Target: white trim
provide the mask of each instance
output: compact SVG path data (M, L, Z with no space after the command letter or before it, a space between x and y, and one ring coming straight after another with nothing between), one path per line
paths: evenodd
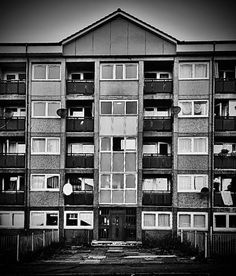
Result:
M208 213L206 212L178 212L177 215L177 227L178 229L189 230L207 230L208 228ZM196 215L204 215L205 217L205 227L194 227L194 216ZM181 227L179 226L179 222L180 218L179 220L180 215L190 215L190 227Z
M183 102L185 103L186 102L191 103L191 115L183 115L182 112L182 107L181 110L178 116L180 118L206 118L210 115L208 115L208 111L209 101L207 100L202 100L198 99L200 100L179 100L177 105L181 107ZM206 102L206 114L202 115L194 115L194 103L196 102Z
M199 177L197 176L203 177L205 178L205 182L207 185L203 187L207 187L208 189L208 175L206 174L178 174L177 177L177 192L180 193L184 192L197 193L201 192L201 190L198 190L194 189L194 181L195 177ZM190 181L191 189L185 190L181 190L179 189L180 181L180 177L183 177L181 176L185 177L189 177L191 178Z
M224 231L224 232L226 231L231 232L231 231L235 232L236 231L236 227L234 228L230 228L229 225L229 216L236 216L236 213L222 213L224 212L220 213L222 212L216 213L217 212L213 213L213 230L216 231ZM226 217L226 227L216 227L216 218L214 218L218 215L225 215Z
M179 65L179 80L205 80L209 79L209 62L180 62ZM207 65L207 77L203 77L199 78L195 77L195 66L198 65ZM180 69L182 65L191 65L192 67L192 78L189 78L181 77L181 69Z
M40 63L36 63L38 64L33 64L32 67L32 80L35 81L60 81L61 79L61 63L54 63L56 64L52 63L48 64ZM35 67L40 65L45 65L46 67L46 78L44 79L39 79L35 78L37 79L34 78L35 74ZM56 65L60 67L60 75L58 79L50 79L48 78L49 72L49 66L54 66L52 65Z
M164 212L148 211L143 211L142 214L142 229L145 230L168 230L172 229L172 212ZM165 215L169 215L169 221L170 225L166 227L160 226L158 224L158 216L163 214ZM155 215L155 222L156 222L155 226L145 226L144 223L144 217L147 213L147 215L152 214L150 215Z
M59 191L60 187L60 174L39 174L35 173L37 174L31 174L30 179L31 181L30 186L30 190L33 191ZM44 176L44 188L34 188L32 187L33 183L33 176ZM58 188L47 188L47 179L53 176L57 176L58 178Z
M1 228L9 229L7 228L23 229L24 228L24 224L25 216L24 211L11 211L5 210L7 211L0 211L0 214L6 214L10 216L10 225L8 226L0 225L0 229ZM23 225L19 227L14 225L13 224L13 218L14 214L23 214Z
M48 114L49 108L49 104L54 103L59 104L58 110L59 109L61 108L61 102L59 101L32 101L32 118L60 118L60 116L56 114L54 115L56 116L49 116ZM38 103L42 103L44 104L45 102L45 108L44 113L45 115L40 116L34 115L35 108L35 104L37 104Z
M180 136L182 137L178 137L178 155L208 155L208 137L184 137ZM194 147L194 140L196 139L205 139L206 143L205 142L206 148L206 152L195 152L193 151ZM180 145L179 144L181 139L191 139L191 151L189 152L180 152L179 149L180 149Z
M105 80L115 80L119 81L120 80L125 81L134 80L138 80L138 63L101 63L100 66L100 80L104 81ZM113 67L112 72L112 77L111 79L107 79L102 77L103 70L102 69L103 66L107 66L109 65ZM135 65L136 67L136 77L134 78L126 78L127 69L126 66L128 65ZM117 79L116 76L116 66L122 65L123 69L122 70L122 74L123 74L121 79Z
M47 211L33 210L35 211L30 211L30 229L58 229L59 225L59 211ZM38 226L32 225L32 214L34 214L35 213L40 213L44 215L44 219L43 224L42 226ZM46 225L46 216L47 214L51 214L52 213L57 214L57 224L56 226Z
M93 229L94 225L94 215L93 211L65 211L64 214L64 229ZM92 215L92 225L90 226L83 226L79 225L80 215L82 213L88 214ZM78 215L77 220L77 225L73 226L70 226L66 225L66 220L67 214L76 214Z
M31 137L31 155L60 155L60 138L58 137ZM43 152L33 152L33 140L37 140L35 139L39 139L43 140L44 138L45 142L45 148ZM48 140L57 140L59 141L58 146L58 152L47 152L47 146Z

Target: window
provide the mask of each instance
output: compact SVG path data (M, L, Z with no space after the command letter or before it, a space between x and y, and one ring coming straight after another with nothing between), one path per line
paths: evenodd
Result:
M61 103L59 102L49 101L51 102L43 101L33 101L32 104L32 117L45 118L43 117L58 118L60 117L57 114L57 110L60 109L61 105Z
M32 138L31 142L32 142L31 150L32 154L56 154L56 155L60 154L60 138L55 138L49 137L47 138Z
M204 187L208 187L208 175L178 175L178 192L201 192L201 189Z
M214 230L217 231L235 231L236 229L236 214L230 213L214 213L213 216L213 222Z
M4 109L4 113L12 113L12 116L15 117L26 117L26 111L25 107L5 107Z
M179 101L179 105L181 109L180 114L179 112L179 117L207 117L208 115L208 101L204 100L201 101L197 100L192 101L186 100L182 101Z
M172 78L172 74L169 72L158 72L152 71L154 72L149 71L151 72L145 72L144 74L144 78L147 79L170 79Z
M171 145L167 143L163 142L144 142L143 147L143 153L144 155L148 154L152 154L165 155L165 156L171 154Z
M94 180L91 178L82 178L78 176L74 175L69 177L68 182L72 185L73 189L74 192L85 191L93 191L94 184Z
M179 137L178 140L178 154L207 154L208 152L208 138L206 137Z
M93 211L66 211L64 215L65 215L64 222L64 227L68 229L76 228L81 229L93 229Z
M33 67L33 80L60 80L61 76L60 70L60 64L34 64Z
M124 64L120 63L122 64L102 64L101 67L101 79L104 80L121 80L138 79L138 65L134 63L130 63Z
M173 228L172 227L172 213L170 212L142 212L142 229L146 230L151 229L164 230Z
M25 81L26 77L26 74L22 72L23 73L14 72L10 72L12 73L6 73L4 77L5 80L10 81Z
M37 174L32 174L31 177L31 190L58 190L59 192L59 179L60 179L58 174L41 174L35 175Z
M137 115L137 101L125 101L123 100L119 101L115 100L113 101L101 101L101 114L104 115Z
M59 214L58 211L31 211L30 214L30 228L45 228L54 229L58 229L58 218Z
M209 77L209 64L205 62L197 63L180 63L179 68L179 79L208 79Z
M1 211L0 214L0 228L24 228L24 212L18 211L10 211L12 212L6 211Z
M69 143L67 147L67 153L70 154L93 154L94 152L94 146L93 144L85 143Z
M207 213L197 213L183 212L179 212L178 215L178 229L183 229L202 230L207 230L208 225L207 222Z
M170 108L168 107L145 107L144 110L144 117L166 117L170 116Z
M168 178L151 178L149 179L144 179L143 181L143 185L142 187L143 191L164 191L169 192L170 190L170 184Z
M0 182L1 190L5 192L23 192L24 190L24 178L23 176L15 175L5 175L7 176L0 177Z

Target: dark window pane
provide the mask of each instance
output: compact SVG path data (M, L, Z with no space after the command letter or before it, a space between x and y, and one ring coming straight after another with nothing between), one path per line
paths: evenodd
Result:
M101 105L101 114L112 114L112 102L102 102Z
M126 102L126 114L137 114L137 102L133 101L135 102Z
M229 227L232 228L236 228L236 215L229 215Z
M69 226L77 226L78 222L77 224L78 220L78 215L76 214L67 214L66 217L66 225Z
M220 227L225 228L226 226L226 215L216 215L215 218L215 225L216 227Z
M57 226L58 222L58 215L55 213L50 213L46 214L46 225L51 226Z

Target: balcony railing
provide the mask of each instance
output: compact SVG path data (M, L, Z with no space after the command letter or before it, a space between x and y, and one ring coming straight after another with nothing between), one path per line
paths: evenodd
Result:
M236 156L232 155L215 155L214 158L214 163L215 165L214 164L215 169L236 169Z
M6 118L4 118L0 117L0 131L24 131L25 129L25 117L14 117L10 119Z
M216 79L215 82L215 92L218 93L236 93L236 79Z
M170 79L165 80L149 79L148 80L144 80L144 94L148 94L165 93L172 93L173 91L173 80L168 80Z
M215 120L215 131L236 131L236 117L228 117L222 116L220 117L216 117Z
M151 154L144 154L143 157L143 167L144 169L167 168L171 168L172 166L172 157L171 155L167 155Z
M66 123L67 121L66 130L66 131L71 132L93 132L94 130L94 119L92 118L86 118L72 117L68 117Z
M0 95L8 94L6 95L12 94L25 95L26 93L26 83L22 81L10 81L0 80Z
M171 117L145 117L144 120L144 131L171 131L172 129L172 121Z
M94 155L92 154L77 154L73 153L75 154L67 154L66 159L66 167L69 168L94 168Z
M24 168L25 166L25 154L16 154L12 153L2 154L1 152L0 157L0 168Z
M151 191L150 191L143 191L142 204L145 205L162 206L171 206L172 199L171 194L170 192Z
M65 196L65 205L93 205L93 191L82 191L80 192L74 192L69 196Z
M214 206L219 207L225 207L229 205L225 205L223 200L222 197L221 192L214 192ZM236 192L231 192L232 202L233 200L233 205L230 206L233 207L231 206L236 207Z
M93 95L94 93L94 81L81 81L67 80L66 84L66 88L67 94L76 94L89 95Z
M18 191L16 192L0 192L0 205L23 205L24 203L24 192L20 192Z

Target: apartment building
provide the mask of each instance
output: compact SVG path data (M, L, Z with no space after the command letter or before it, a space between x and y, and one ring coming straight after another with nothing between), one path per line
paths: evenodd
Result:
M192 42L180 41L119 9L111 14L58 43L10 44L0 44L0 233L36 232L47 229L58 229L61 238L70 243L100 241L126 241L141 242L148 238L160 239L167 234L174 234L182 230L195 230L210 233L219 232L225 235L236 231L236 57L236 41L207 41Z

